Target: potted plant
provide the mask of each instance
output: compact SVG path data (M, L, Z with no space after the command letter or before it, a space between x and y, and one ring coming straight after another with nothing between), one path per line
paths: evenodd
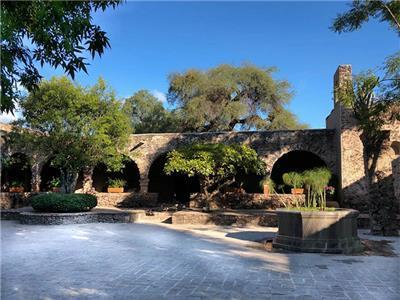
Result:
M22 182L18 181L14 181L10 183L9 192L12 193L22 193L24 192L24 188Z
M293 207L288 206L284 209L277 209L278 221L278 234L273 242L273 247L294 251L307 252L338 253L350 253L357 252L362 250L362 246L357 235L357 219L359 212L351 209L331 208L326 208L326 197L327 187L331 177L330 171L326 168L317 168L315 169L306 171L302 174L305 185L307 189L307 198L304 204Z
M291 192L293 194L303 194L304 192L303 186L304 182L302 174L295 172L291 172L283 174L282 178L284 183L289 186L292 187Z
M269 177L265 177L262 181L261 179L260 185L263 190L264 195L266 195L266 196L270 194L275 193L275 184L273 180Z
M54 178L51 180L50 180L49 184L51 187L52 192L59 193L61 190L61 182L59 178L52 177Z
M122 179L110 179L109 182L107 191L109 192L107 193L123 193L124 191L124 187L126 183L126 181Z

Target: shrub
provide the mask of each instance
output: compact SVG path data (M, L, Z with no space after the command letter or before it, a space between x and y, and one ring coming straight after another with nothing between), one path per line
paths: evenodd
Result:
M31 205L34 210L42 212L79 212L88 211L97 205L97 197L93 195L85 194L62 194L51 193L47 194L43 194L35 196L31 198Z
M121 188L125 186L126 184L126 180L120 179L110 179L108 185L108 187L113 188Z

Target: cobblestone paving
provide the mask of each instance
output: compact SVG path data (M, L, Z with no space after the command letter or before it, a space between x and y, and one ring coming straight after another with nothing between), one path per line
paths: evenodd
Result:
M155 225L135 224L96 224L49 226L36 226L22 225L12 221L2 221L2 244L1 299L206 299L396 299L400 299L399 257L377 257L271 253L201 237ZM394 238L396 250L400 250L399 240Z

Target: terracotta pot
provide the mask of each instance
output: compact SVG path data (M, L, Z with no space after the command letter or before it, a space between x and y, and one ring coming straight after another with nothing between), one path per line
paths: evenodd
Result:
M270 194L270 190L269 185L263 185L263 191L264 195L269 195Z
M108 193L122 193L124 192L124 188L122 187L114 188L116 187L112 188L110 186L107 190Z
M292 188L291 191L292 194L304 194L304 189L302 188Z
M52 187L52 192L56 193L60 193L61 192L61 188L59 187Z
M10 193L23 193L24 191L24 187L10 187L9 190Z

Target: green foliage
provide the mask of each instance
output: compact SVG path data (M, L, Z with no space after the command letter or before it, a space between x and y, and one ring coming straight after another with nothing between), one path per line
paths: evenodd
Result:
M12 181L10 184L10 187L22 187L25 185L20 181L14 180L16 181Z
M73 212L82 212L90 210L97 205L97 200L96 196L87 194L69 194L49 193L47 194L43 194L37 195L31 198L31 205L34 210L42 212L58 212L62 213Z
M357 30L361 28L362 24L368 21L371 17L377 19L381 22L388 22L391 27L400 35L400 2L396 0L376 0L372 1L368 0L357 0L352 2L350 10L345 13L338 15L335 19L332 28L335 32L344 32Z
M287 185L296 189L297 188L302 188L304 183L304 181L302 175L302 174L295 172L291 172L283 174L282 178L284 183Z
M17 84L19 83L29 91L33 91L37 86L41 78L38 69L38 64L43 65L48 64L55 68L60 67L73 78L76 72L81 71L87 72L86 53L90 53L93 59L97 53L100 57L106 48L110 47L109 39L99 26L93 23L92 13L100 9L104 11L108 7L116 7L121 1L45 1L1 1L1 111L9 112L13 110L17 99L21 96Z
M221 65L203 72L194 68L186 72L170 74L170 85L168 95L169 102L177 107L176 112L182 121L182 131L193 131L197 132L208 131L230 131L234 129L291 129L304 128L305 126L298 123L294 115L288 111L286 107L292 96L289 83L283 80L273 79L274 68L259 68L253 65L245 65L238 67L230 65Z
M326 209L326 189L332 176L330 170L326 168L316 168L311 170L307 170L302 173L304 184L307 190L307 196L306 207L312 207L316 208L318 205L322 209Z
M68 191L73 192L71 184L76 183L77 173L84 167L91 167L103 162L110 170L117 171L122 167L123 156L121 152L125 147L130 133L129 120L123 112L119 101L115 99L114 92L109 89L104 81L100 78L97 84L90 88L85 88L73 83L65 77L61 77L41 82L38 89L31 93L21 103L23 118L20 122L21 128L29 128L29 132L23 129L18 129L23 134L16 134L15 139L19 139L20 144L27 144L25 138L29 139L30 145L45 150L53 156L52 162L54 166L59 168L61 172L62 187L69 187ZM33 132L41 132L41 134L29 134Z
M124 112L128 115L131 120L132 128L134 133L148 133L171 132L179 132L180 130L178 124L176 114L165 109L160 101L146 90L140 90L131 97L126 99L123 108Z
M265 164L257 155L256 151L248 146L235 144L231 145L217 144L194 144L171 151L167 156L167 161L164 167L165 174L180 173L190 177L199 176L202 191L208 199L213 195L218 193L221 188L228 186L234 183L236 174L243 174L254 173L260 175L265 174Z
M110 179L108 182L108 187L113 188L121 188L125 186L126 184L126 180L120 179Z
M297 201L294 207L285 205L285 207L306 210L326 210L326 193L327 187L332 176L330 170L324 167L314 168L316 169L307 170L301 173L295 172L291 172L283 174L283 180L285 184L297 188L301 187L304 185L307 191L307 197L306 201L302 207Z
M52 187L57 188L61 187L61 182L59 178L54 177L50 180L49 185Z

